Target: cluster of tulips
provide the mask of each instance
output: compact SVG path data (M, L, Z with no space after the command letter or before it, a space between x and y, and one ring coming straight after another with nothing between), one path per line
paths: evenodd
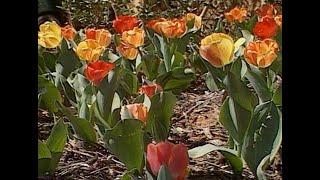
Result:
M38 43L42 48L49 49L54 49L59 48L64 40L76 55L83 66L72 70L83 75L90 83L91 89L95 89L102 90L109 87L104 87L104 81L108 81L108 85L110 85L116 73L116 69L127 68L122 62L129 63L129 67L134 67L133 63L143 56L146 37L150 30L155 33L161 38L169 40L175 40L184 38L190 32L194 33L201 29L202 22L202 17L192 13L187 13L184 17L170 19L162 18L153 19L144 22L133 16L126 15L118 16L113 22L114 36L106 29L87 28L78 32L69 24L61 27L55 22L46 22L39 27L38 39ZM246 62L258 68L268 68L277 58L280 48L276 40L272 39L281 27L282 17L274 6L270 4L266 4L257 10L258 20L255 24L252 31L257 40L248 42L245 38L241 37L235 42L230 35L220 32L214 33L202 39L199 48L199 55L212 66L207 69L213 76L215 72L208 70L212 68L224 69L228 65L235 62L237 59L236 53L240 50L242 45L246 43L242 53ZM148 144L144 149L146 156L147 168L153 177L162 176L164 172L168 171L173 180L186 179L188 172L189 157L187 147L182 144L174 144L162 138L157 138L156 143L147 140ZM142 130L151 128L151 134L156 138L161 131L157 129L159 125L151 126L149 121L159 118L170 118L170 114L150 115L151 108L154 111L166 109L163 104L155 105L155 99L161 99L165 92L171 90L152 79L147 80L142 80L144 84L138 88L138 93L143 100L137 100L133 103L119 106L119 115L121 121L130 121L126 119L136 119L143 123ZM235 7L230 11L225 13L226 20L231 23L236 22L242 23L246 21L247 17L247 11L245 8ZM183 62L171 69L172 63L177 57L175 50L167 55L163 52L161 61L165 61L167 72L172 72ZM107 58L104 54L112 48L107 49L114 41L115 49L122 58L121 63ZM106 97L102 100L99 99L99 93L92 90L95 101L110 101L110 108L114 110L116 94L109 94L114 97ZM88 103L86 98L85 107L93 108L96 113L96 108L100 109L100 104L95 105ZM116 125L108 125L109 131L117 131L124 133L123 128L121 131L117 129L117 122ZM126 161L123 163L132 162L128 156L119 155L119 159ZM137 66L130 72L138 79ZM171 44L167 43L158 49L164 49ZM121 95L121 103L124 101L125 97ZM168 129L165 133L164 137L168 137ZM82 101L82 97L78 97L78 101ZM85 91L86 87L84 87L81 92ZM90 116L93 114L90 109ZM133 166L127 165L128 168ZM136 165L134 168L139 169ZM168 110L172 112L172 108ZM114 81L121 81L117 79Z

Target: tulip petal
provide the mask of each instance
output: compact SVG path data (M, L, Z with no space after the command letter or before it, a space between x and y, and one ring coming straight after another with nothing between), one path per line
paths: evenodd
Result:
M176 179L185 179L185 178L187 174L187 168L189 163L188 150L185 146L181 144L176 144L172 149L171 154L168 165L169 171L170 171L173 178Z
M148 143L147 150L147 162L151 170L153 175L157 176L158 173L160 169L161 165L161 163L159 161L157 151L158 153L157 148L157 146L151 143L149 145Z

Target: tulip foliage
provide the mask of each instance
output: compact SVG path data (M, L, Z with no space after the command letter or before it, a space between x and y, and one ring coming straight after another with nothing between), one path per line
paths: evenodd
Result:
M112 29L87 28L76 31L71 24L61 27L55 22L46 22L39 27L38 40L39 45L38 76L38 95L39 107L48 111L55 120L55 125L48 140L38 142L39 156L39 175L46 175L54 172L67 140L76 138L93 145L102 139L106 148L125 164L128 170L122 179L142 178L155 179L185 179L188 174L189 157L196 158L214 150L221 152L230 162L236 173L242 173L243 160L260 179L264 177L262 171L273 159L281 144L282 117L281 112L281 86L275 81L281 77L281 26L278 12L260 16L266 12L259 11L259 17L255 16L249 19L244 8L238 8L224 14L229 23L235 23L241 27L241 35L227 34L217 31L200 40L201 17L191 13L175 18L161 18L142 20L130 15L120 15L114 20ZM219 120L229 133L229 148L207 145L189 150L182 144L173 144L167 140L171 126L171 119L178 95L195 80L195 70L206 74L206 84L210 90L225 89L228 95L222 104Z

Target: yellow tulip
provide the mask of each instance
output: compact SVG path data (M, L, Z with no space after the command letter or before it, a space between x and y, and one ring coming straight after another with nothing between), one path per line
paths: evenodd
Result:
M138 50L132 45L124 42L122 41L118 47L116 48L118 52L120 52L121 55L126 58L130 60L135 60L138 54Z
M202 21L201 17L196 15L197 14L191 13L187 13L184 18L187 22L192 21L194 18L194 24L193 28L197 30L201 28L202 22Z
M38 33L38 44L46 48L55 48L60 45L61 41L62 41L61 28L55 21L50 22L48 21L42 24L41 24L39 28L40 30Z
M99 45L99 44L96 40L88 39L79 43L76 49L76 52L79 57L81 60L92 61L98 60L102 53L103 53L104 49L104 47Z
M142 28L135 27L133 30L126 31L122 33L122 41L124 41L124 42L132 45L137 48L138 47L143 45L144 43L145 32L144 31Z
M233 39L229 35L221 33L214 33L210 35L201 40L201 44L199 52L200 52L201 57L208 61L211 64L215 67L222 67L232 62L234 55L234 51L235 47Z

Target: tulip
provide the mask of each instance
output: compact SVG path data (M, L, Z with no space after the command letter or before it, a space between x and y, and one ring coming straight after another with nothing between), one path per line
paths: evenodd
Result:
M199 51L201 57L208 61L209 63L215 67L222 67L232 62L234 55L234 50L235 48L233 39L228 35L227 34L219 33L214 33L210 35L201 40L201 43Z
M201 28L202 22L202 21L201 17L196 15L197 14L191 13L187 13L184 18L187 22L193 21L194 19L194 24L193 28L197 30Z
M146 23L146 27L153 29L153 30L159 34L163 33L161 31L161 26L162 22L166 22L168 20L164 18L158 18L160 19L155 19L151 20Z
M261 68L265 68L271 65L273 61L277 58L277 52L279 51L279 47L276 41L272 39L265 39L261 41L259 40L254 42L250 42L246 48L244 50L244 55L245 59L248 63Z
M174 180L183 180L186 178L188 171L188 166L189 162L188 153L187 147L181 144L176 145L167 141L166 141L155 144L151 144L153 143L148 144L147 149L147 162L149 167L152 172L153 175L157 176L159 172L161 165L163 165L167 166L170 173L173 179Z
M118 52L120 52L121 55L126 58L130 60L135 60L138 54L138 50L132 45L124 42L122 41L118 47L116 48Z
M181 37L186 31L186 20L182 18L183 19L178 19L176 18L171 20L167 20L163 18L161 18L157 20L151 20L151 21L147 23L147 27L151 28L159 34L163 34L165 37L170 38Z
M70 41L73 40L76 34L76 30L70 25L67 25L63 27L62 26L61 31L62 35L65 39Z
M54 21L51 22L47 21L39 26L40 31L38 33L38 44L45 48L55 48L60 45L60 44L62 40L61 29L59 25Z
M113 63L108 62L100 60L98 60L94 62L88 64L84 72L86 78L92 82L93 82L94 85L99 85L100 83L106 76L111 70L115 68L115 64Z
M113 27L114 27L116 32L120 34L121 34L125 31L127 31L131 30L139 25L139 20L134 16L119 16L115 18L117 19L113 21Z
M240 23L244 21L247 15L247 10L244 8L234 7L236 8L234 8L228 12L224 13L225 17L226 17L227 21L232 22L232 21L236 21L240 22Z
M102 53L103 53L104 49L104 47L100 46L97 42L96 40L88 39L79 43L76 49L76 52L79 57L81 60L92 61L98 60Z
M144 85L139 88L139 92L142 94L145 94L150 98L156 93L160 91L163 91L162 87L159 85L155 83L147 85Z
M260 38L265 39L265 38L269 38L275 35L276 35L277 29L277 25L276 21L273 18L266 16L262 18L261 21L256 23L253 29L253 34Z
M94 30L96 29L86 29L85 34L86 32L86 39L92 39L97 41L100 46L106 47L110 45L111 41L111 34L108 30L102 29Z
M145 32L144 31L142 28L135 27L133 30L126 31L122 33L122 38L121 40L128 44L132 45L137 48L138 47L143 45L144 43Z
M148 107L141 103L137 103L135 104L131 104L123 106L120 113L122 117L122 119L124 119L125 109L127 109L131 116L135 119L137 119L145 123L146 125L147 117Z
M275 9L273 5L271 4L265 4L257 10L256 11L257 15L261 18L266 16L273 17L275 13Z

